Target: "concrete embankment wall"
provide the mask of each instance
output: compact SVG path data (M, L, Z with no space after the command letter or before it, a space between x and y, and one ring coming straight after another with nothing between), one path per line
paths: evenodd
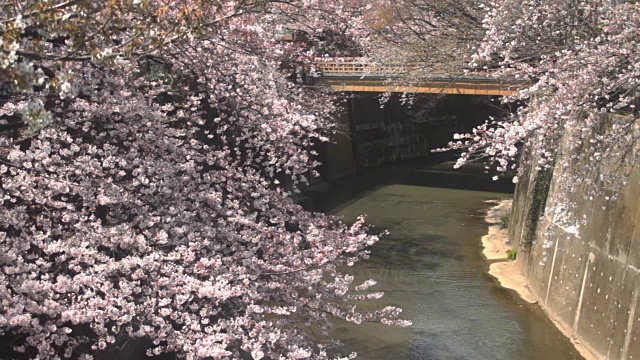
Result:
M538 171L529 167L517 185L509 229L511 246L518 249L517 261L530 289L537 297L540 304L568 335L595 354L594 358L611 359L640 359L640 312L638 299L640 294L640 171L630 159L638 158L637 148L624 162L614 157L598 162L587 159L593 148L569 149L568 134L558 152L560 159L552 171ZM606 182L597 180L570 188L563 186L564 179L580 168L583 179L605 179L612 175L628 174L628 182L618 190L616 200L610 200L616 194ZM575 205L574 219L581 219L578 228L553 220L552 210L557 204L571 202ZM562 157L567 157L579 154L569 167L562 166Z
M405 105L398 94L394 94L381 106L379 93L353 93L345 95L344 110L338 122L341 131L333 137L333 142L324 144L319 148L320 160L324 165L320 170L321 175L329 180L383 164L429 156L433 148L445 147L455 133L467 132L482 123L490 116L497 116L501 111L490 101L492 97L459 95L454 96L422 95L416 96L413 106Z

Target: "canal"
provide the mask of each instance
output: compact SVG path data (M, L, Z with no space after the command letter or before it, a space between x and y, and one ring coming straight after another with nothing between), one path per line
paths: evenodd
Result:
M514 293L499 286L496 280L487 274L488 262L483 258L480 238L488 232L484 217L492 201L510 198L513 188L509 181L495 182L479 168L469 168L458 171L451 170L451 164L433 164L422 160L380 168L312 188L305 193L313 199L315 209L340 215L345 222L352 222L359 214L367 214L367 221L380 230L387 229L391 233L371 248L371 258L355 265L350 272L357 278L354 283L371 278L379 283L372 289L386 293L374 306L394 305L403 308L404 318L412 320L413 326L406 328L387 327L379 324L353 325L337 321L332 336L344 340L344 355L357 351L359 358L368 360L411 359L582 359L568 339L559 332L538 306L525 303Z

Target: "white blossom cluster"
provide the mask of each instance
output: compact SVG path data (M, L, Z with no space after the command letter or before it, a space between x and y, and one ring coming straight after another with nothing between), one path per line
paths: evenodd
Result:
M577 188L586 188L593 192L610 191L614 193L624 184L633 163L637 162L637 128L640 76L640 3L630 2L613 5L599 0L561 1L523 1L500 0L485 3L486 16L483 23L486 31L484 39L480 44L471 65L476 67L495 68L495 76L510 76L531 81L531 85L504 101L526 103L518 112L505 120L492 120L466 134L459 134L450 147L464 150L457 167L472 159L487 158L497 163L498 172L518 167L520 149L524 143L531 150L519 169L519 175L532 160L532 170L557 169L556 194L564 193L566 198L550 206L550 212L564 212L560 226L567 227L579 226L582 221L571 215L574 205L570 198ZM620 164L615 171L605 174L593 174L591 164L602 162ZM557 161L560 149L562 161Z
M349 24L360 24L361 1L223 2L199 0L186 2L130 0L114 2L20 0L0 4L1 55L0 86L8 98L0 106L2 125L14 125L14 130L0 136L0 285L0 335L11 338L13 355L41 359L74 358L90 359L94 353L118 348L132 338L151 339L150 356L172 351L183 358L326 359L338 342L328 336L333 318L339 318L356 323L371 321L404 326L410 323L400 319L400 309L389 307L371 311L361 308L358 301L377 299L382 293L371 290L372 280L359 286L342 270L367 255L367 248L379 239L368 234L362 218L349 227L330 217L306 211L292 201L290 194L316 170L312 147L335 131L331 96L292 84L279 68L284 61L303 62L301 44L282 42L274 28L343 29Z

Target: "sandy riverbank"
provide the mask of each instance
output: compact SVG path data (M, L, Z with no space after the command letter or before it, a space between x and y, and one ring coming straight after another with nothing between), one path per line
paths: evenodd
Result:
M528 287L526 279L521 274L516 261L509 261L507 251L511 249L508 239L508 229L500 229L500 219L503 214L511 213L512 200L504 200L498 202L488 212L485 221L489 223L488 234L482 238L482 243L484 248L483 253L486 258L491 261L497 261L490 265L489 274L497 278L500 283L503 287L515 290L520 296L524 300L531 303L536 303L537 299L533 294Z
M484 248L483 253L487 260L496 261L490 264L489 274L495 277L503 287L516 291L523 300L533 304L538 303L538 299L530 290L526 279L521 273L518 261L508 261L507 250L511 250L508 238L508 229L500 229L500 219L502 215L511 212L512 200L496 201L496 205L488 211L485 220L489 224L488 233L482 239L482 243ZM594 353L588 346L582 344L574 338L568 328L556 320L546 312L544 306L541 306L543 310L561 332L570 339L579 353L587 360L597 360L602 358Z

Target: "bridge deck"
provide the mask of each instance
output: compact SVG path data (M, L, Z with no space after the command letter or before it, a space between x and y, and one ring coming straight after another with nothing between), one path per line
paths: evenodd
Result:
M477 95L497 95L504 96L517 93L520 88L526 86L528 82L510 78L496 78L487 73L447 74L434 74L424 77L410 85L400 85L393 80L410 74L418 68L413 65L394 65L380 66L367 64L354 59L349 59L341 61L329 61L321 59L314 64L318 75L314 79L314 85L326 87L333 91L364 92L395 92L428 93L462 94Z

